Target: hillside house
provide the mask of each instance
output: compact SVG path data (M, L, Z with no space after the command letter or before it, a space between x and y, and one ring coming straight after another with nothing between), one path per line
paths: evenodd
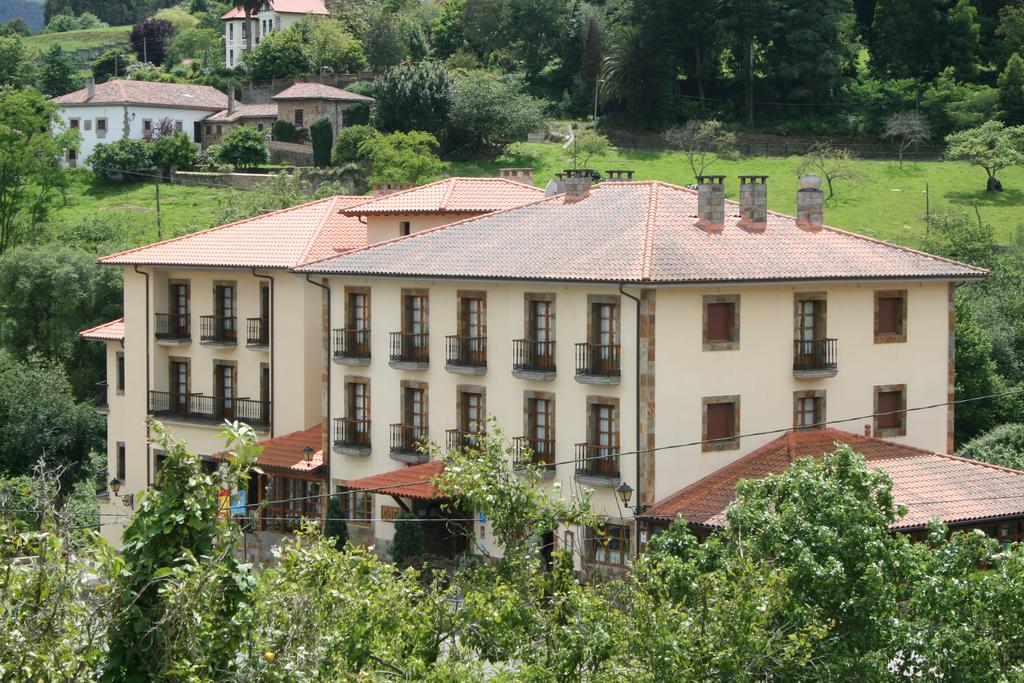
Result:
M297 23L307 16L327 16L329 13L322 0L265 0L254 17L247 20L244 12L240 6L233 7L221 17L224 25L225 64L229 68L234 68L241 64L244 54L248 48L247 34L250 28L253 32L252 47L257 46L262 38L270 33L283 30Z
M320 118L328 118L332 127L332 134L335 138L345 125L345 112L353 106L359 104L372 104L374 99L334 87L316 83L296 83L271 98L277 104L277 119L294 124L296 129L307 129Z

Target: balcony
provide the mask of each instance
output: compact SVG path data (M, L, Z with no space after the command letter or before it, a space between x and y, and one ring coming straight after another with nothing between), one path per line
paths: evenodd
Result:
M155 316L155 337L158 342L175 344L173 343L191 342L190 321L191 316L187 314L183 315L158 313Z
M246 340L246 345L251 348L265 348L269 347L270 331L270 323L268 318L264 317L247 318L246 323L247 331Z
M575 447L576 471L575 476L579 482L587 484L605 486L617 486L620 482L618 446L605 446L587 443L578 443Z
M459 374L482 374L486 372L487 360L487 337L467 337L452 335L446 337L446 370Z
M105 414L109 412L108 388L108 382L102 381L95 384L95 408L98 413Z
M413 333L393 332L390 336L390 358L389 365L395 368L417 370L429 368L429 335L425 333Z
M233 316L229 317L211 316L201 316L201 344L228 346L237 344L237 318Z
M620 346L585 343L577 343L576 348L576 380L581 383L592 384L618 384L620 379Z
M157 391L149 391L149 414L160 419L169 419L211 424L216 424L226 420L232 421L238 420L258 429L268 428L270 424L271 402L253 400L245 398L224 398L200 394L181 394Z
M393 459L410 464L420 464L429 461L429 454L421 451L428 442L428 429L422 426L397 423L390 425L390 455Z
M334 423L333 444L334 450L342 454L366 456L371 454L370 431L370 421L347 418L335 418Z
M525 379L538 379L547 380L554 379L556 374L555 357L555 341L538 341L527 339L513 340L513 376Z
M530 465L543 467L543 475L547 478L553 477L555 473L555 439L539 439L531 437L522 436L513 438L513 469L521 470Z
M456 429L450 429L446 431L446 437L447 451L473 449L471 450L480 450L480 441L484 434L480 432L473 432Z
M371 357L370 348L370 330L336 329L332 331L332 356L335 362L350 365L368 365Z
M820 340L794 340L794 347L793 371L795 377L809 379L833 377L837 375L837 339L822 339Z

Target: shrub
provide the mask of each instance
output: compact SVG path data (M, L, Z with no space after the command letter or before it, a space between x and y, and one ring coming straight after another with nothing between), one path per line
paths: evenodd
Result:
M309 135L305 129L296 129L292 123L284 120L278 120L273 124L272 131L272 137L275 141L295 143L304 143Z
M330 166L331 162L331 148L333 133L333 129L330 121L326 118L321 118L312 124L310 128L310 133L313 149L313 160L314 166L321 168Z
M337 496L330 498L327 508L327 519L324 529L324 535L328 538L333 538L335 546L338 550L343 549L348 541L348 532L346 519L347 515L343 505L343 499Z
M234 128L222 138L217 159L220 163L230 164L234 166L247 167L269 162L270 158L266 143L266 134L248 125L242 125Z
M431 134L420 131L414 131L407 133L394 133L378 136L365 141L360 146L359 151L370 159L372 167L370 182L399 182L417 184L433 179L441 173L443 166L436 152L437 140Z
M368 160L368 156L359 150L364 142L374 139L381 135L376 129L368 125L345 126L339 133L335 142L332 158L333 164L337 166L350 163L364 165Z
M108 180L129 173L147 170L153 168L152 146L143 141L125 138L109 144L100 143L94 149L92 153L86 161L90 166L97 177Z
M443 63L424 62L416 65L402 65L391 68L376 82L376 123L378 128L384 131L426 131L436 135L447 125L455 96L455 82Z
M183 168L192 166L196 163L198 155L198 146L191 142L187 134L181 131L159 137L152 145L152 159L155 166L166 171L175 168Z
M408 566L415 563L424 556L424 549L422 531L419 522L414 521L415 515L408 512L402 512L398 517L395 523L395 534L390 550L392 561L399 566Z

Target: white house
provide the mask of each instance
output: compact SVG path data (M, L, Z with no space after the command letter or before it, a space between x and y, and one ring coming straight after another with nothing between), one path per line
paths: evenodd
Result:
M85 88L53 99L61 108L61 116L69 128L81 131L82 141L80 150L68 152L67 164L75 167L80 159L86 159L98 143L109 143L125 138L141 139L165 118L173 121L176 129L185 132L195 142L202 142L202 121L212 114L227 109L228 96L211 86L124 80L112 80L97 85L89 78Z
M254 20L249 21L254 31L252 46L258 45L262 37L272 32L283 30L298 22L307 15L316 15L325 16L329 14L322 0L266 0L261 6ZM246 31L247 32L245 13L241 7L235 6L221 17L224 24L225 63L228 68L233 68L240 64L244 53L247 49Z

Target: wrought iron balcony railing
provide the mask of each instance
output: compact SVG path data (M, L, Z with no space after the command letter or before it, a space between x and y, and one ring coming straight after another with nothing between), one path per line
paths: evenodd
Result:
M555 341L538 341L526 339L513 340L513 370L517 371L549 373L555 373Z
M155 417L204 422L228 420L232 421L237 420L255 427L266 427L270 425L271 409L271 402L254 400L245 398L221 397L199 394L176 393L156 391L149 391L149 413Z
M585 343L576 343L576 376L586 377L618 378L620 374L620 345L609 345Z

